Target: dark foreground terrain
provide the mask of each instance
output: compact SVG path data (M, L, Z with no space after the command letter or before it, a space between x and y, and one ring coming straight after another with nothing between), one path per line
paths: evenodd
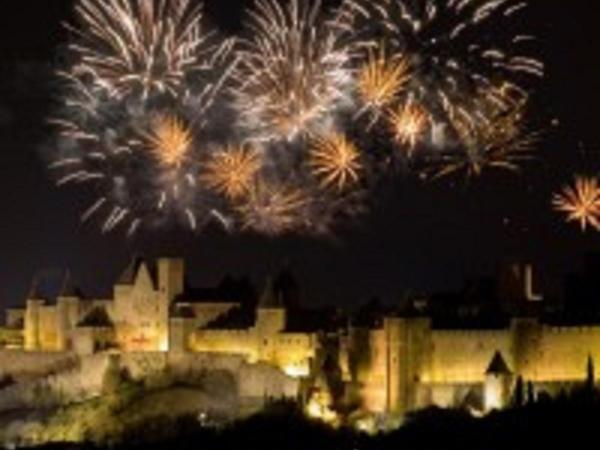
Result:
M538 449L559 448L564 449L597 448L600 434L600 402L595 394L576 393L570 396L564 395L557 399L544 398L525 406L516 406L505 411L492 414L482 419L472 418L467 412L430 409L411 415L400 429L387 433L371 436L346 429L334 430L324 425L307 420L290 405L274 405L269 411L225 428L211 429L200 427L197 418L155 419L137 428L128 430L123 434L120 441L111 444L109 448L122 449L278 450L392 450L428 449L453 450ZM44 447L50 449L69 449L108 448L90 444L56 444Z

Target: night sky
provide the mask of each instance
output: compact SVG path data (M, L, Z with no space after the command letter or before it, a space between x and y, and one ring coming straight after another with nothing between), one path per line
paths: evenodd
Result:
M333 303L352 307L376 294L391 302L404 290L429 292L459 287L466 278L493 272L501 262L515 258L534 261L554 280L577 267L585 253L600 249L600 233L581 234L577 227L563 225L562 218L551 211L550 200L553 191L572 179L573 173L596 174L600 166L600 124L597 113L600 102L600 65L597 15L590 11L590 0L531 0L530 31L541 38L548 76L538 89L534 100L537 122L545 124L545 139L540 145L538 160L527 165L522 175L492 173L467 184L446 180L425 184L412 177L401 178L392 186L382 189L371 213L357 223L343 225L333 238L292 237L273 239L251 235L231 236L214 229L197 236L180 229L164 230L129 240L118 233L103 237L94 226L80 224L80 214L90 203L90 199L73 189L54 189L46 170L43 155L49 151L50 131L44 122L56 98L52 86L52 71L66 37L60 21L71 18L73 0L20 0L0 13L0 282L0 301L3 306L21 304L35 272L45 268L69 268L86 293L107 296L114 280L133 255L174 255L186 257L191 278L195 284L214 284L226 273L251 275L257 282L287 262L291 263L302 284L306 304ZM209 14L225 33L238 30L245 0L206 0ZM561 123L557 128L549 125L556 119Z

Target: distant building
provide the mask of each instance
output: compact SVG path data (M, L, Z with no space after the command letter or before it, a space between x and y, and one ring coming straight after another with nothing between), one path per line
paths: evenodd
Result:
M228 277L215 289L192 289L186 286L184 261L177 259L160 259L154 263L137 258L128 266L114 286L112 299L85 299L67 274L51 292L41 279L35 280L24 309L12 309L7 312L7 324L0 332L5 351L15 354L46 353L68 353L81 357L107 352L120 354L152 352L174 355L237 355L250 364L268 364L290 377L321 386L338 386L333 402L359 405L359 410L366 414L401 417L408 412L428 406L463 407L480 412L506 407L513 397L516 379L532 384L537 391L554 392L585 380L589 358L600 362L600 325L561 325L545 313L543 296L538 292L532 267L524 265L511 266L499 277L499 284L472 283L459 300L453 296L405 299L400 310L386 310L373 302L361 311L360 317L352 321L338 311L312 312L300 308L299 288L289 271L269 280L255 302L249 284Z

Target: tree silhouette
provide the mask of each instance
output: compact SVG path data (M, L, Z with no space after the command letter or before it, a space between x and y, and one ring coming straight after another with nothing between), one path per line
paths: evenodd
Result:
M535 402L535 393L533 384L530 380L527 384L527 403L530 404L534 404Z
M585 386L587 391L591 393L592 392L594 391L595 387L595 368L593 359L591 355L588 356L587 367L587 373Z
M518 407L522 407L524 404L524 382L522 376L518 376L516 382L514 394L514 406Z

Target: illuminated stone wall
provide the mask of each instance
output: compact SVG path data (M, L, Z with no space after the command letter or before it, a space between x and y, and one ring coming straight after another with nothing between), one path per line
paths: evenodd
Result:
M424 319L411 320L395 318L384 319L382 328L371 331L368 336L363 336L364 343L354 342L354 350L350 350L351 354L361 346L362 361L347 364L356 366L354 370L364 410L372 412L389 412L393 414L401 415L407 410L413 409L418 406L417 385L421 383L424 374L430 373L431 341L430 325L428 320Z
M71 353L47 352L30 352L20 351L4 350L0 352L0 378L9 375L13 378L18 379L25 379L45 376L51 373L59 372L75 366L78 360L77 356Z
M38 354L21 352L10 357L11 362L17 367L27 366L27 376L22 374L16 377L17 382L0 391L0 412L26 409L47 408L52 408L65 404L77 402L97 396L102 392L103 379L108 362L107 355L96 355L81 359L69 354L54 354L51 359L49 353ZM7 356L0 354L0 359ZM25 373L24 369L17 372ZM30 371L35 370L36 374Z
M588 357L592 356L597 368L600 367L600 327L559 327L541 326L536 338L528 343L528 359L520 358L520 374L525 379L540 383L576 381L585 380Z
M500 352L512 374L512 383L519 375L526 381L532 381L540 389L549 389L553 393L563 386L583 381L586 376L587 358L592 357L596 364L600 364L600 327L552 327L527 319L515 319L509 328L498 330L432 330L428 321L421 319L386 319L379 329L370 330L363 349L363 362L350 378L358 381L363 408L370 412L403 414L408 411L433 405L445 407L461 405L472 392L481 392L487 405L506 402L508 388L504 387L500 400L492 402L492 393L499 390L494 389L486 372L496 352ZM351 360L357 350L355 345L344 349L345 359L341 365L351 367Z
M434 330L432 334L431 370L422 374L421 381L427 383L483 383L485 379L485 373L495 353L499 350L510 368L515 368L514 347L514 342L511 330L489 331L446 331Z
M273 336L259 338L260 348L259 360L265 362L275 365L289 375L296 377L305 377L310 375L311 367L311 361L315 360L319 347L318 341L316 335L300 333L280 333Z
M244 330L197 330L190 336L189 347L192 352L207 353L217 353L235 355L240 355L249 363L263 362L271 364L279 368L289 375L296 377L309 376L311 367L311 362L316 356L318 345L316 337L312 334L290 333L262 334L260 329L252 328Z
M18 409L53 407L92 398L102 393L106 371L114 364L134 379L152 386L152 380L161 379L167 385L175 380L186 380L190 382L206 382L232 399L231 406L236 408L243 404L245 408L259 409L270 399L297 399L300 393L300 381L286 374L269 364L250 364L241 356L217 354L146 352L136 352L116 354L106 353L82 356L69 353L59 353L7 352L0 352L0 376L12 375L16 383L0 391L0 412Z
M312 362L316 357L319 345L316 335L309 333L291 333L285 331L287 311L283 308L262 308L258 307L256 322L253 327L245 329L229 330L198 329L190 334L188 346L191 351L196 352L229 354L242 356L249 363L261 362L273 365L293 377L305 377L310 375Z
M258 361L258 337L252 329L238 330L206 330L200 329L195 331L190 335L189 347L192 352L207 353L219 353L242 356L250 362L254 362Z
M38 332L40 349L48 351L58 351L62 350L59 345L58 334L58 322L57 320L58 316L56 307L52 306L43 306L39 308L38 325L39 329Z
M22 349L24 345L24 334L22 329L16 329L12 328L0 327L0 347L9 350Z

